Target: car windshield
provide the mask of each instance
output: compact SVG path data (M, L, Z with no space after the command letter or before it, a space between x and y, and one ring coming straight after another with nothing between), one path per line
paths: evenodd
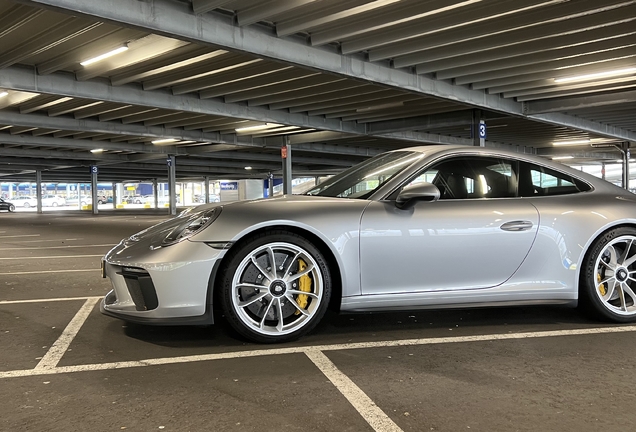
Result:
M360 199L366 199L376 190L397 174L425 155L421 153L408 151L399 151L378 155L335 176L306 192L306 195Z

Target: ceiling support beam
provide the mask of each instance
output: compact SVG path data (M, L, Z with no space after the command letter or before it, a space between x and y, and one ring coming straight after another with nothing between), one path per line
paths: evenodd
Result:
M4 69L0 75L0 88L56 95L62 97L79 98L132 105L140 107L160 108L177 111L212 115L273 123L299 126L300 127L358 134L365 134L364 126L353 122L343 122L338 119L327 119L317 116L313 117L298 113L294 114L281 111L273 111L260 107L250 107L238 104L227 103L214 99L202 100L192 95L174 95L162 90L144 90L135 85L112 86L105 80L77 81L71 73L56 73L44 76L37 75L30 67L12 66Z
M95 0L26 0L27 4L49 7L75 14L81 14L95 19L110 21L170 37L174 37L202 44L251 54L257 56L359 80L371 82L422 94L516 115L521 115L521 107L519 103L486 93L417 75L409 71L399 70L380 64L343 56L332 49L308 46L293 39L280 39L268 29L257 26L239 27L233 24L232 18L217 14L195 15L186 4L169 0L155 0L148 2L131 2L127 0L110 0L106 2Z
M465 110L455 112L429 115L425 116L398 119L374 122L368 125L368 131L372 133L381 133L396 132L414 130L428 130L432 129L453 127L466 125L470 125L472 120L472 110Z
M528 115L557 112L618 104L636 102L636 90L622 92L587 96L570 97L548 100L544 101L526 102L524 108Z
M108 21L162 35L237 52L249 53L256 56L350 78L439 98L449 101L519 117L526 117L521 103L479 90L457 85L416 74L409 70L395 69L380 62L373 63L353 56L343 56L332 47L312 47L296 38L278 38L270 29L259 26L237 27L232 17L215 14L193 14L189 3L160 0L145 1L111 0L107 2L96 0L23 0L27 4L52 8L75 15L83 15L94 19ZM171 107L188 107L190 111L194 111L227 116L227 110L232 111L234 117L326 130L360 134L353 122L343 122L338 126L338 120L276 112L256 107L229 105L222 109L219 102L191 98L187 101L180 99L172 100ZM587 132L603 134L605 129L600 123L589 122ZM555 125L566 126L561 121L564 117L547 117L541 121ZM98 99L109 100L104 88L98 91ZM134 90L132 96L140 97L139 90ZM574 119L566 115L567 123L572 123ZM621 130L616 137L620 137L628 132ZM166 100L167 95L160 93Z
M202 14L223 6L232 0L192 0L193 9L196 14Z
M563 126L584 131L588 131L593 130L595 134L616 139L619 140L636 142L636 132L631 131L599 122L595 122L578 117L565 115L560 113L553 113L549 114L537 114L529 115L528 118L534 120L544 123L553 124L552 121L557 120Z

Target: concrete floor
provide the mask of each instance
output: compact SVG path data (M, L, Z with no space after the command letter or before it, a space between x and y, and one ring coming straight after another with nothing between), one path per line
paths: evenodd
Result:
M636 392L632 379L636 368L636 327L607 325L589 320L576 310L556 308L515 308L409 312L368 315L337 315L330 312L314 332L294 344L261 346L238 340L221 320L214 327L150 327L128 324L98 313L97 298L109 291L109 282L99 277L100 257L120 239L166 218L153 211L110 213L95 217L77 212L50 212L44 215L0 213L0 431L8 431L438 431L626 431L634 429Z

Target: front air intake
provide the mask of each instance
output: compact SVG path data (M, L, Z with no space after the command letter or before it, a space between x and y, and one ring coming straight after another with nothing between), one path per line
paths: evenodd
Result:
M145 270L136 268L123 268L121 274L124 278L131 297L138 311L144 311L156 309L158 305L158 299L154 285L150 276Z

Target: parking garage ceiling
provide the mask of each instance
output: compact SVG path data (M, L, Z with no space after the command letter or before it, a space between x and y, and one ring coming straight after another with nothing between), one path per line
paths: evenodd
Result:
M292 147L295 175L328 175L387 149L434 143L473 145L474 122L481 118L488 124L487 144L547 155L572 153L587 160L617 157L604 147L636 140L636 1L584 0L375 0L190 0L43 0L21 1L0 0L0 180L32 180L34 169L42 169L44 181L89 180L88 165L100 164L100 181L141 180L166 177L166 155L177 155L177 173L180 178L263 178L269 173L280 173L280 146L288 142Z

